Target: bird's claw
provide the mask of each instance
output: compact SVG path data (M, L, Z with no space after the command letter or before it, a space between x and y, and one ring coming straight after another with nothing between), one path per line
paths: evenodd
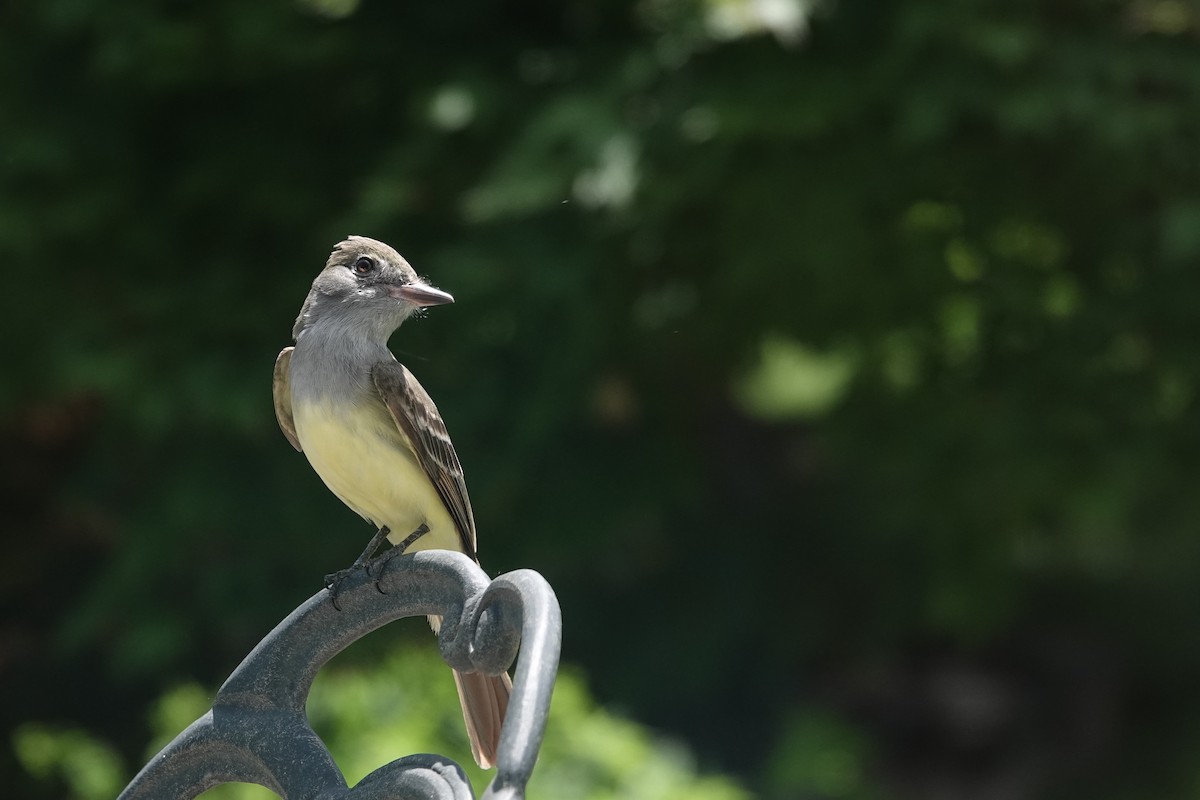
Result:
M413 543L430 531L427 524L422 523L417 529L402 541L382 554L367 562L365 566L368 576L374 578L375 587L380 594L388 594L381 585L382 578L388 564L392 559L403 555ZM372 571L377 565L377 571Z
M389 529L385 526L381 528L367 548L351 567L328 574L324 578L325 587L330 593L331 602L335 610L341 611L338 601L341 586L350 574L361 568L365 570L368 577L374 579L375 587L380 594L387 594L380 583L388 562L393 558L404 554L408 547L430 531L428 525L423 523L400 543L374 558L370 557L380 541L387 536ZM378 565L377 573L372 571Z
M338 599L342 585L349 575L356 568L352 567L324 575L324 584L326 589L330 594L330 599L335 610L341 611Z
M381 581L388 562L390 560L391 550L367 563L365 569L368 576L374 579L374 584L377 591L381 594L388 594L381 585Z

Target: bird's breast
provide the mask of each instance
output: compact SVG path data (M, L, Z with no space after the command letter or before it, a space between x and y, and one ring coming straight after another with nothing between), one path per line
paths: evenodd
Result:
M444 549L462 551L458 533L443 502L397 428L393 419L381 403L361 403L308 400L293 405L293 413L297 436L311 465L330 490L350 508L377 526L389 526L393 541L400 541L424 523L431 528L409 550Z

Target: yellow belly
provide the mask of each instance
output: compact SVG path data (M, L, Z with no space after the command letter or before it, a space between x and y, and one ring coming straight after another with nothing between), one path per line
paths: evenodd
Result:
M462 551L460 537L443 502L396 428L394 421L383 407L342 409L335 414L329 405L322 403L297 404L293 409L296 432L310 464L333 493L353 510L377 526L388 526L392 542L401 541L423 523L431 529L413 544L408 550L444 549Z

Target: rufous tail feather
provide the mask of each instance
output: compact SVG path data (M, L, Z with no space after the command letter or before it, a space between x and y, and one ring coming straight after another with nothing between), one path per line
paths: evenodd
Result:
M507 672L495 677L479 673L464 673L454 670L453 674L474 759L481 768L487 769L495 766L502 724L507 710L512 687L511 680ZM435 633L439 632L442 620L440 616L432 615L427 619Z

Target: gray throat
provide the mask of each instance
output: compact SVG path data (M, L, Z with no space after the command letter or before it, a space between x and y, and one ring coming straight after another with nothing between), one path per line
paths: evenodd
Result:
M360 326L356 326L336 317L326 317L311 321L300 330L291 359L289 380L294 402L314 401L335 402L342 401L361 402L374 392L370 372L376 363L395 360L384 342L378 341Z

